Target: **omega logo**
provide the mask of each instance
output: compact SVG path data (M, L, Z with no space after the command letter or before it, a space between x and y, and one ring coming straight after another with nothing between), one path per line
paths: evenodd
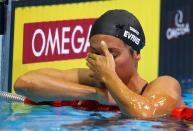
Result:
M184 36L182 35L189 34L190 32L190 26L188 22L187 23L183 23L183 12L181 10L177 10L177 12L175 16L175 26L177 27L172 28L168 28L166 32L166 36L168 40L170 40L174 38L178 38L180 36Z

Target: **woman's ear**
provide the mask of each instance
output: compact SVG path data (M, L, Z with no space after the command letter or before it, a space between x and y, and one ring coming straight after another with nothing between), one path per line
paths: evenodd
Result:
M141 55L139 54L137 54L136 60L139 61L141 59Z
M138 54L135 50L134 53L134 58L135 58L137 62L141 59L141 56L139 52Z

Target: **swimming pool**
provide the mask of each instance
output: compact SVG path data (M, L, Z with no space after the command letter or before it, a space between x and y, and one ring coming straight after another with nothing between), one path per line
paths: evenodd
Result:
M45 131L60 130L96 130L94 131L101 130L147 130L193 130L193 122L187 122L175 121L170 118L160 118L148 120L141 120L132 118L128 119L120 118L120 113L110 112L102 112L84 111L78 110L68 106L64 107L53 107L44 105L40 106L36 106L20 104L16 103L10 103L0 100L0 130L28 131L47 130ZM182 85L187 87L184 87L182 91L182 95L188 107L193 107L193 86Z

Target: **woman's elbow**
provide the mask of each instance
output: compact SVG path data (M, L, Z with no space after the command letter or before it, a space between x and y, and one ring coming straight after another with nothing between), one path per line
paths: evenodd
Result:
M31 81L29 75L28 74L26 75L27 74L20 76L16 81L14 84L14 90L17 94L21 94L22 95L26 93L24 92L27 92L30 87L31 83L30 85L31 82L29 81Z
M129 108L128 108L124 110L122 110L122 113L130 117L139 118L151 118L155 117L155 114L153 113L155 113L152 107L150 106L152 105L146 105L146 107L145 105L143 109L140 105L140 108L135 108L132 110Z
M22 94L22 93L25 89L26 85L25 87L25 82L23 78L21 77L19 77L14 84L14 91L18 94Z

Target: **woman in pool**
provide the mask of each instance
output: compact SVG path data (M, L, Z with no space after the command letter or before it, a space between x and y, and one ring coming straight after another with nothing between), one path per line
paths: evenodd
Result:
M14 86L16 93L23 95L36 102L47 101L70 100L94 100L102 104L109 105L117 105L124 114L135 117L153 117L170 114L174 108L185 105L181 97L181 88L177 80L169 76L162 76L149 83L140 77L137 72L138 62L140 59L140 50L145 46L145 38L143 30L137 18L127 11L123 10L110 10L97 19L92 28L90 36L90 52L86 58L89 69L73 69L69 70L43 69L35 70L27 73L18 78ZM76 104L79 105L84 104L85 101L80 101Z

